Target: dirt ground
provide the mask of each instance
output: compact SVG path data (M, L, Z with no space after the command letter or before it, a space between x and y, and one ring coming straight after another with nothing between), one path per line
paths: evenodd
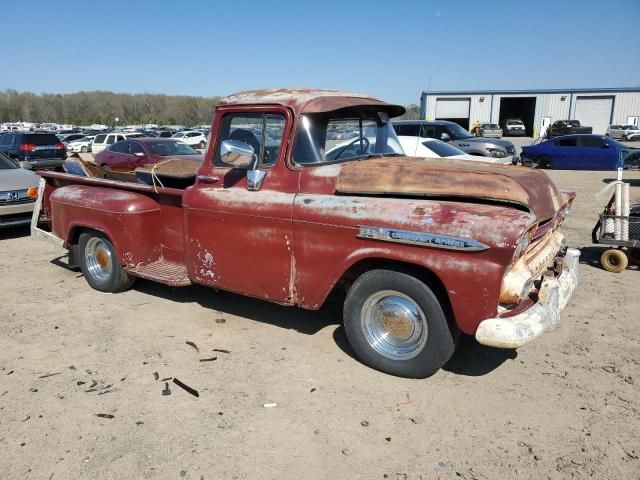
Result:
M130 292L110 296L90 289L80 272L65 268L64 251L27 237L27 229L0 232L0 460L2 479L140 478L233 479L489 479L572 478L623 479L640 478L640 272L635 268L616 275L604 271L596 264L601 247L591 246L590 232L604 199L594 198L611 173L551 171L558 186L576 189L579 198L564 228L571 244L583 247L582 283L564 313L559 327L516 352L486 348L465 337L447 367L428 380L409 380L382 374L359 363L348 348L336 306L313 313L198 287L175 289L140 280ZM165 377L177 378L199 391L198 399L169 381L171 395L162 395ZM640 173L632 173L636 193L640 191Z

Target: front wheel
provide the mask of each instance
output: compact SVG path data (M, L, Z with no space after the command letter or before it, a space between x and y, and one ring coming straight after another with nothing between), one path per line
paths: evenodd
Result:
M86 146L82 146L80 150L81 150L82 153L87 153L88 150Z
M202 140L199 144L199 148L202 149L204 149L206 145L207 144L203 141Z
M371 270L359 277L349 290L344 307L344 325L347 337L357 356L366 364L378 370L398 376L412 378L425 378L434 374L449 360L455 349L455 327L450 327L443 309L437 297L427 285L413 276L389 270Z
M541 155L536 158L536 164L538 168L543 168L547 169L552 168L552 160L549 156L545 155Z
M85 278L91 287L99 291L115 293L129 289L135 281L135 277L131 276L123 269L116 251L111 242L102 234L97 232L85 233L80 234L78 248L80 259L80 265Z

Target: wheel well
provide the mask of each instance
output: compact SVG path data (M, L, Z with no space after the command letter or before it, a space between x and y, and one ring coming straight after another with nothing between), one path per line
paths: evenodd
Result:
M68 245L77 245L79 241L79 238L82 233L91 232L98 233L105 236L109 238L105 232L93 228L82 226L74 226L68 236L68 242L67 240Z
M449 297L446 288L438 276L430 270L424 267L417 265L394 260L375 258L368 258L355 263L343 274L332 290L330 296L341 293L346 293L357 278L368 271L376 269L386 269L413 276L423 282L431 289L438 299L450 323L455 326L455 321Z

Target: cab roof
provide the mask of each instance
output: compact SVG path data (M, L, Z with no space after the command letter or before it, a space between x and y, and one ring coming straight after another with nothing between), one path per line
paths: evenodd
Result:
M282 89L263 89L237 92L221 99L218 105L257 104L274 104L287 106L292 108L296 114L305 113L315 113L326 112L343 108L361 106L380 106L392 117L402 115L405 111L404 107L387 103L371 96L345 91L329 89Z

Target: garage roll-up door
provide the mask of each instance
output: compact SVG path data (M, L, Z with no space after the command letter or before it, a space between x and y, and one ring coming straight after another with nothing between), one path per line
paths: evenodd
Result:
M453 118L460 119L469 118L470 104L470 98L438 98L436 105L436 119L449 119Z
M572 118L580 121L582 125L591 126L594 134L605 134L609 125L613 104L613 97L600 97L578 96L576 100L575 112Z

